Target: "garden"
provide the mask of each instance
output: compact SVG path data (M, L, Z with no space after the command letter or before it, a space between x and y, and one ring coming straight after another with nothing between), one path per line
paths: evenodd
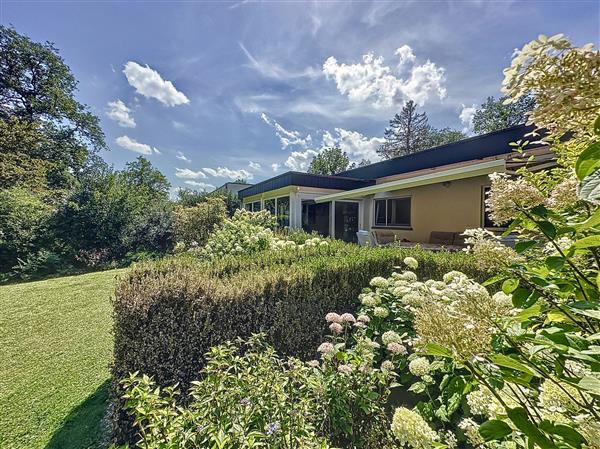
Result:
M114 444L145 448L337 447L378 448L599 448L600 434L600 306L599 302L600 236L600 54L590 46L575 48L561 35L533 40L516 53L502 85L511 102L532 94L536 103L529 117L539 130L513 145L526 161L528 143L542 139L556 152L558 167L533 173L523 169L515 176L494 174L487 203L496 224L510 222L506 233L518 236L514 249L502 245L499 236L483 230L468 230L469 254L432 253L394 248L362 248L297 232L273 233L269 213L238 211L202 239L179 243L176 256L137 265L118 283L114 305L114 352L111 423Z

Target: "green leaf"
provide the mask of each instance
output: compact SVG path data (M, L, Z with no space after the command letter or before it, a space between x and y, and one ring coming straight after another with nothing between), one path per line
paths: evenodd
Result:
M453 357L451 351L440 345L432 343L428 344L426 344L424 348L424 353L427 355L443 357L449 358Z
M531 291L529 289L518 287L512 294L512 302L515 307L520 308L524 305L526 301L529 297L531 295Z
M585 438L578 432L571 427L561 424L554 424L547 420L543 420L540 424L540 428L550 434L557 435L563 439L567 443L571 446L577 448L581 448L583 442L585 442Z
M519 280L514 278L512 278L504 281L502 285L502 290L506 295L510 294L518 288L519 284Z
M525 365L521 362L515 359L505 355L501 354L496 354L489 357L492 362L498 365L503 367L512 369L532 375L539 377L533 370Z
M516 408L507 408L507 415L516 427L528 437L531 447L535 446L531 443L537 444L542 449L557 449L557 447L544 435L539 431L537 426L530 421L526 412L521 406Z
M591 235L578 240L572 245L572 248L578 249L582 249L587 248L596 247L600 246L600 235Z
M550 256L545 259L545 264L548 268L552 270L559 271L563 268L565 261L563 257L559 256Z
M593 130L594 134L600 136L600 116L598 116L594 122L593 126Z
M600 379L599 379L592 377L583 377L579 382L578 384L581 388L591 392L595 394L600 395Z
M584 178L592 173L600 167L600 142L596 142L588 146L579 156L576 162L575 167L575 171L577 176L579 180L583 180Z
M583 222L574 225L575 229L579 231L587 229L596 226L600 224L600 208L599 208L588 219Z
M540 313L542 309L542 305L540 304L535 304L530 307L521 311L514 317L516 321L521 322L526 321L532 317L540 314Z
M508 424L503 421L499 420L490 420L483 423L479 428L479 432L480 434L486 442L490 441L499 440L511 434L512 430Z
M578 196L583 200L590 202L594 204L600 204L600 171L598 170L588 176L586 176L580 184L578 191Z
M530 248L536 245L537 242L533 240L529 240L527 241L520 241L515 244L515 248L516 252L520 254L524 252Z
M556 229L554 225L551 222L547 221L539 221L541 222L536 222L537 226L541 229L544 234L550 238L554 238L556 235Z

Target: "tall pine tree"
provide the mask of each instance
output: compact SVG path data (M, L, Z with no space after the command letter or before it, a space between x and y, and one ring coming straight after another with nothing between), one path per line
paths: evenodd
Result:
M410 99L403 107L400 113L394 116L384 134L385 141L377 151L384 159L388 159L413 153L423 150L427 147L428 139L430 128L426 114L417 112L417 105Z

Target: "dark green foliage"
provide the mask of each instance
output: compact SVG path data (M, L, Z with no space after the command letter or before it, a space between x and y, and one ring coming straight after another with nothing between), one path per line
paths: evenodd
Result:
M194 206L186 207L177 207L174 212L174 229L176 241L190 245L194 242L198 245L204 245L210 234L214 229L225 221L226 215L226 208L225 203L222 197L215 196L206 198L206 200Z
M89 264L88 259L94 260L99 257L98 263L119 259L129 252L136 251L155 251L164 252L172 246L172 211L168 196L169 183L164 176L143 157L139 157L136 161L129 163L123 172L113 172L108 170L101 174L97 173L93 176L86 176L58 212L55 221L55 232L61 243L85 263Z
M135 370L153 376L159 385L165 386L179 382L181 390L185 393L203 365L204 355L211 347L240 336L246 337L255 332L264 332L268 340L282 354L307 358L313 356L326 331L324 316L329 311L343 312L355 310L358 304L357 296L374 275L388 275L409 253L419 260L419 278L437 278L450 270L460 270L479 279L486 278L477 269L473 259L463 253L437 253L396 248L364 248L340 242L332 242L329 246L310 250L269 252L202 263L189 256L174 258L135 267L117 288L114 310L114 328L115 342L113 379L120 380ZM127 438L130 424L124 414L113 418L115 436L120 440Z
M507 105L503 104L507 97L501 97L496 100L493 96L487 98L485 102L477 109L473 118L473 131L477 134L483 134L513 126L526 123L527 121L527 113L533 109L535 103L533 97L529 96L524 96L520 98L513 103Z
M395 115L390 121L389 127L385 130L384 134L385 142L377 151L384 159L388 159L406 155L422 151L426 149L461 140L467 136L460 131L449 128L436 129L429 124L426 112L417 112L417 106L411 99L403 107L400 113Z
M308 173L326 175L332 175L347 170L351 164L347 153L341 150L341 148L335 147L331 147L323 150L313 158L308 169Z
M188 189L180 189L178 192L177 204L184 207L192 207L206 201L210 198L221 198L225 203L228 217L232 217L236 210L241 208L242 204L236 193L229 191L222 191L204 192Z

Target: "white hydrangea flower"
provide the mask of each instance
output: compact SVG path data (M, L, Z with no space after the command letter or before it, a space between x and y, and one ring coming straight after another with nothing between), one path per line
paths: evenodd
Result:
M482 445L485 442L479 433L479 426L476 422L469 418L465 418L460 422L458 426L464 433L470 443L474 446Z
M329 327L330 331L335 335L340 335L343 331L343 326L340 324L336 322L332 323L331 323Z
M435 442L439 440L439 436L429 425L420 414L415 411L402 407L398 407L393 416L391 428L392 432L399 442L401 447L407 445L414 449L431 449Z
M392 361L388 360L386 360L382 362L381 366L382 370L391 371L392 371L396 368L395 367Z
M335 352L335 348L333 344L328 342L324 342L318 347L317 351L322 354L325 355L332 354Z
M428 359L424 357L417 357L410 362L408 367L410 372L414 375L420 377L427 375L430 371L430 363Z
M384 288L388 287L389 283L387 279L378 276L371 279L370 284L372 287L379 288Z
M405 265L409 267L410 269L414 270L418 268L418 262L415 258L411 257L405 257L403 261Z
M338 366L338 372L342 374L350 374L353 372L354 368L352 365L348 364L342 364Z
M338 314L334 312L330 312L326 314L325 318L327 322L332 323L340 323L343 321L341 316Z
M389 315L389 311L387 308L381 307L375 307L373 311L374 316L378 317L379 318L385 318Z
M356 321L355 317L350 313L345 313L341 315L341 318L342 322L347 323L355 323Z
M365 324L370 322L370 318L369 316L365 314L362 314L357 317L357 321Z
M391 343L401 343L402 341L400 335L398 335L395 331L389 330L391 331L386 331L382 336L382 342L386 345L390 344Z
M405 346L399 343L394 342L387 344L387 350L394 354L400 354L404 355L407 354L407 350Z

